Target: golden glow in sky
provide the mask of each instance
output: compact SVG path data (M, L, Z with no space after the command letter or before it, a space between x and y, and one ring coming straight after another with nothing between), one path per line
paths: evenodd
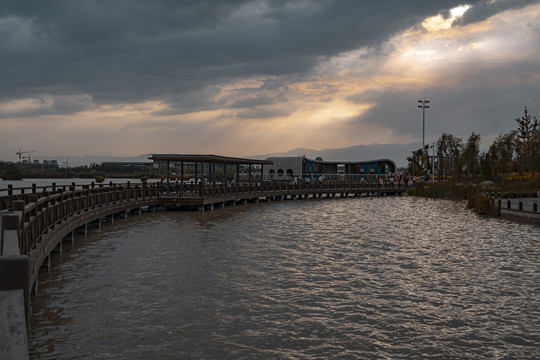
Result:
M67 91L44 96L12 99L0 102L0 122L2 129L0 151L6 159L13 159L16 149L34 148L42 154L59 155L67 154L82 155L86 154L128 156L146 153L212 153L236 156L248 156L289 150L298 147L318 149L335 148L374 143L408 143L419 141L417 98L431 98L434 104L429 112L432 137L444 131L463 136L473 131L484 133L488 137L504 131L504 125L489 125L489 117L477 123L471 122L484 116L474 113L474 108L496 106L498 97L509 103L515 103L517 115L521 112L523 105L538 106L527 102L527 95L538 100L538 94L531 94L531 89L538 89L539 69L540 4L535 4L521 8L504 11L479 21L462 24L457 23L471 9L471 5L461 5L450 10L447 17L441 14L425 18L419 23L396 33L379 44L363 46L331 56L320 56L310 69L293 75L234 76L187 91L170 94L170 98L148 96L144 99L108 102L86 93L71 94ZM503 89L510 84L524 88L524 95L516 101ZM236 19L247 17L251 8L246 6L230 17ZM82 57L73 71L84 71L84 61ZM0 27L14 24L14 20L3 20ZM214 44L213 56L220 56L218 44ZM465 103L474 96L479 96L474 102ZM28 30L29 24L27 20L23 25Z

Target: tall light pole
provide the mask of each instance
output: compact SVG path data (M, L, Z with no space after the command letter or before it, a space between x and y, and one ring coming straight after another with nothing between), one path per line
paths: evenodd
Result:
M425 109L428 108L429 108L429 101L427 100L418 100L418 103L420 103L423 105L418 105L419 108L422 108L423 118L423 125L422 144L422 151L424 151L425 145Z

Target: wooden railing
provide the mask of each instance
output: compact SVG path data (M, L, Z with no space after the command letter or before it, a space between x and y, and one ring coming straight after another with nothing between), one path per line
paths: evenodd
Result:
M49 229L65 220L82 212L121 202L146 198L158 198L162 190L161 183L147 184L111 184L105 185L76 185L44 187L39 188L34 186L29 193L27 188L10 188L7 195L0 197L0 210L5 210L5 213L14 212L20 216L19 237L20 255L27 255L36 244Z
M106 185L92 183L88 185L63 185L37 186L0 189L0 292L16 290L16 296L24 298L24 305L20 304L16 313L19 318L26 317L26 327L29 322L30 302L30 289L37 286L37 273L42 263L56 244L62 241L64 235L89 222L119 211L166 203L170 200L181 199L193 204L222 202L253 199L260 197L279 197L299 195L337 194L386 193L401 193L405 187L388 183L355 183L333 182L310 184L269 183L236 185L168 183L162 181L157 183L119 184L110 183ZM25 325L9 320L4 327L17 328L16 333L26 333ZM24 354L24 345L18 351ZM0 356L7 355L0 351Z
M126 201L148 198L168 198L172 197L190 199L220 199L230 196L247 198L292 195L346 193L398 193L404 191L404 185L378 182L333 182L310 184L267 183L257 184L223 185L168 183L162 181L148 184L144 183L104 184L72 185L50 186L0 189L8 195L0 196L0 210L15 211L20 215L19 240L20 254L27 255L50 229L68 218L89 210Z
M249 185L243 184L238 185L184 184L178 183L160 184L161 192L161 196L169 196L183 198L198 197L205 198L222 197L232 195L244 195L271 196L274 194L284 194L295 195L308 194L331 193L364 193L381 192L388 193L405 191L405 186L402 184L396 184L388 182L345 182L307 183L295 184L272 182L271 183L253 184Z
M133 184L129 182L125 183L115 183L111 182L107 184L96 184L93 182L89 184L82 184L60 185L52 184L48 186L38 186L35 184L29 187L14 187L11 185L4 189L0 189L0 211L5 210L11 210L11 205L13 201L22 200L26 203L32 202L36 194L40 198L62 193L77 192L88 192L92 198L99 197L100 192L105 196L109 196L109 194L121 192L123 193L128 192L128 198L133 195L137 196L142 192L146 192L150 191L157 195L158 188L162 187L163 182L151 183L141 183Z

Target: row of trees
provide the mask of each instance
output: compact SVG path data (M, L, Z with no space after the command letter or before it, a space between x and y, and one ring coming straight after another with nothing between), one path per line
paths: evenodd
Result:
M452 176L452 178L460 180L464 177L473 178L480 176L491 178L505 177L510 173L519 173L522 178L527 173L534 173L540 171L540 125L538 117L530 114L526 106L522 117L516 119L517 129L498 136L490 147L488 151L480 153L480 134L473 132L466 141L449 134L443 133L437 141L435 157L430 154L429 145L417 150L408 158L409 164L409 172L416 175L424 175L434 167L437 173L442 177Z

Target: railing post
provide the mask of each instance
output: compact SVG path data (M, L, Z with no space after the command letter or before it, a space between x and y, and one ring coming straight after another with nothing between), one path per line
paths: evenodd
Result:
M8 193L7 206L8 210L12 210L12 206L13 192L13 186L14 185L10 184L8 186Z
M30 249L34 248L34 246L39 235L40 230L37 223L38 219L38 211L37 204L39 200L39 196L36 194L32 194L29 198L30 203L34 203L34 204L29 213L29 221L33 217L34 219L30 225L30 231L29 235L30 239L24 239L26 244L26 254L29 254ZM27 242L30 240L30 243Z
M102 207L104 203L104 199L103 184L100 184L98 185L99 189L99 207Z
M3 256L17 255L21 255L20 248L20 238L21 228L20 224L21 220L20 216L17 214L8 214L2 216L2 225L0 237L0 258ZM5 231L14 231L15 236L9 236Z
M66 195L64 189L61 190L60 205L60 214L59 219L63 221L66 217L67 219L67 213L66 208L67 204L66 199Z
M25 255L20 255L20 248L18 247L20 236L20 219L18 215L12 214L2 216L1 241L0 264L0 274L4 274L0 278L0 290L17 290L22 289L24 298L24 315L27 328L29 325L30 314L29 277L29 257Z

